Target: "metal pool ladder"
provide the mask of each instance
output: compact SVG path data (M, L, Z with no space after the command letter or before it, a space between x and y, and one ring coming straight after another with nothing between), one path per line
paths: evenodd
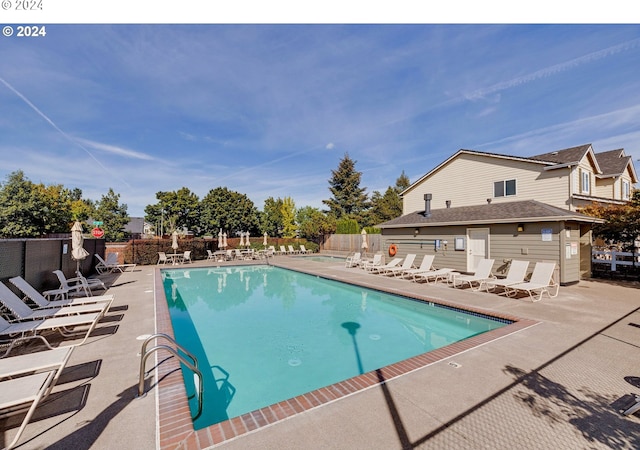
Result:
M168 335L163 333L156 333L146 338L142 344L140 366L138 390L138 397L143 397L147 394L144 391L144 386L146 363L147 358L156 351L161 350L166 350L176 357L193 372L196 395L198 399L198 407L197 414L191 419L195 420L201 415L203 404L203 379L202 374L198 367L198 363L197 358ZM159 344L147 350L148 343L157 338L162 338L167 340L176 347L164 344Z

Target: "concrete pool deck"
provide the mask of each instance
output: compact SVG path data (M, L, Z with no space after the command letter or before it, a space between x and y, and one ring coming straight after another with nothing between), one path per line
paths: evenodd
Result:
M271 261L278 266L295 268L333 279L351 281L404 295L419 295L467 307L529 320L537 324L334 401L219 444L215 448L306 449L435 448L475 449L552 448L640 448L640 414L624 418L617 412L630 402L632 393L640 393L640 284L592 280L561 288L558 297L535 303L438 285L427 285L365 273L359 269L345 269L342 264L314 262L279 255ZM76 349L56 389L27 426L17 449L107 449L116 448L159 449L156 402L158 390L154 376L148 378L148 396L136 399L141 341L136 337L155 332L153 288L156 266L139 266L132 272L108 276L109 292L116 295L112 310L87 343ZM0 432L6 445L14 437L19 417L0 420ZM188 439L166 448L205 448L199 440ZM185 268L211 265L201 261ZM154 362L150 359L146 369L152 369Z

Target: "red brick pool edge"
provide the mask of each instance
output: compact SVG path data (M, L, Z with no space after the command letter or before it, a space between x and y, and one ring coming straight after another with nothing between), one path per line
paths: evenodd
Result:
M168 358L164 353L156 356L162 363L156 365L158 429L159 448L163 450L174 449L200 450L208 448L286 419L296 415L374 386L469 350L537 324L539 322L474 309L421 296L412 295L411 297L449 307L507 320L514 322L508 325L464 340L343 381L251 412L199 430L194 430L183 377L179 361L175 358ZM155 270L155 289L156 332L174 336L159 268Z

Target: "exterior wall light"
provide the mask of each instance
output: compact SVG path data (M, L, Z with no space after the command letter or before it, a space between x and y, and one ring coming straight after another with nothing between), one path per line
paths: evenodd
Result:
M517 231L519 232L523 232L524 230L524 225L523 223L519 223L517 226Z

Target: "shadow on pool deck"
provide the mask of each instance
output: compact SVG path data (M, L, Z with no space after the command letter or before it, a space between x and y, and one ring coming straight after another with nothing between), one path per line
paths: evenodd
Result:
M498 449L577 448L640 448L640 416L623 417L619 412L640 389L635 381L640 378L640 327L640 290L637 284L586 281L560 289L560 296L535 303L490 294L456 290L443 285L428 286L367 274L338 264L303 261L299 258L275 257L273 264L305 270L332 279L352 280L406 295L416 293L466 306L534 320L540 324L388 381L382 371L376 371L379 385L223 443L220 448L292 449L447 448L465 449L488 448ZM136 337L154 332L154 266L144 266L111 278L109 293L117 294L111 314L121 318L115 322L103 322L85 345L76 349L69 363L70 372L27 427L17 449L109 449L114 448L157 449L155 380L149 378L150 394L136 399L141 341ZM0 420L0 428L5 444L13 438L18 417ZM206 262L199 262L190 267L206 266ZM110 328L104 335L101 327Z

